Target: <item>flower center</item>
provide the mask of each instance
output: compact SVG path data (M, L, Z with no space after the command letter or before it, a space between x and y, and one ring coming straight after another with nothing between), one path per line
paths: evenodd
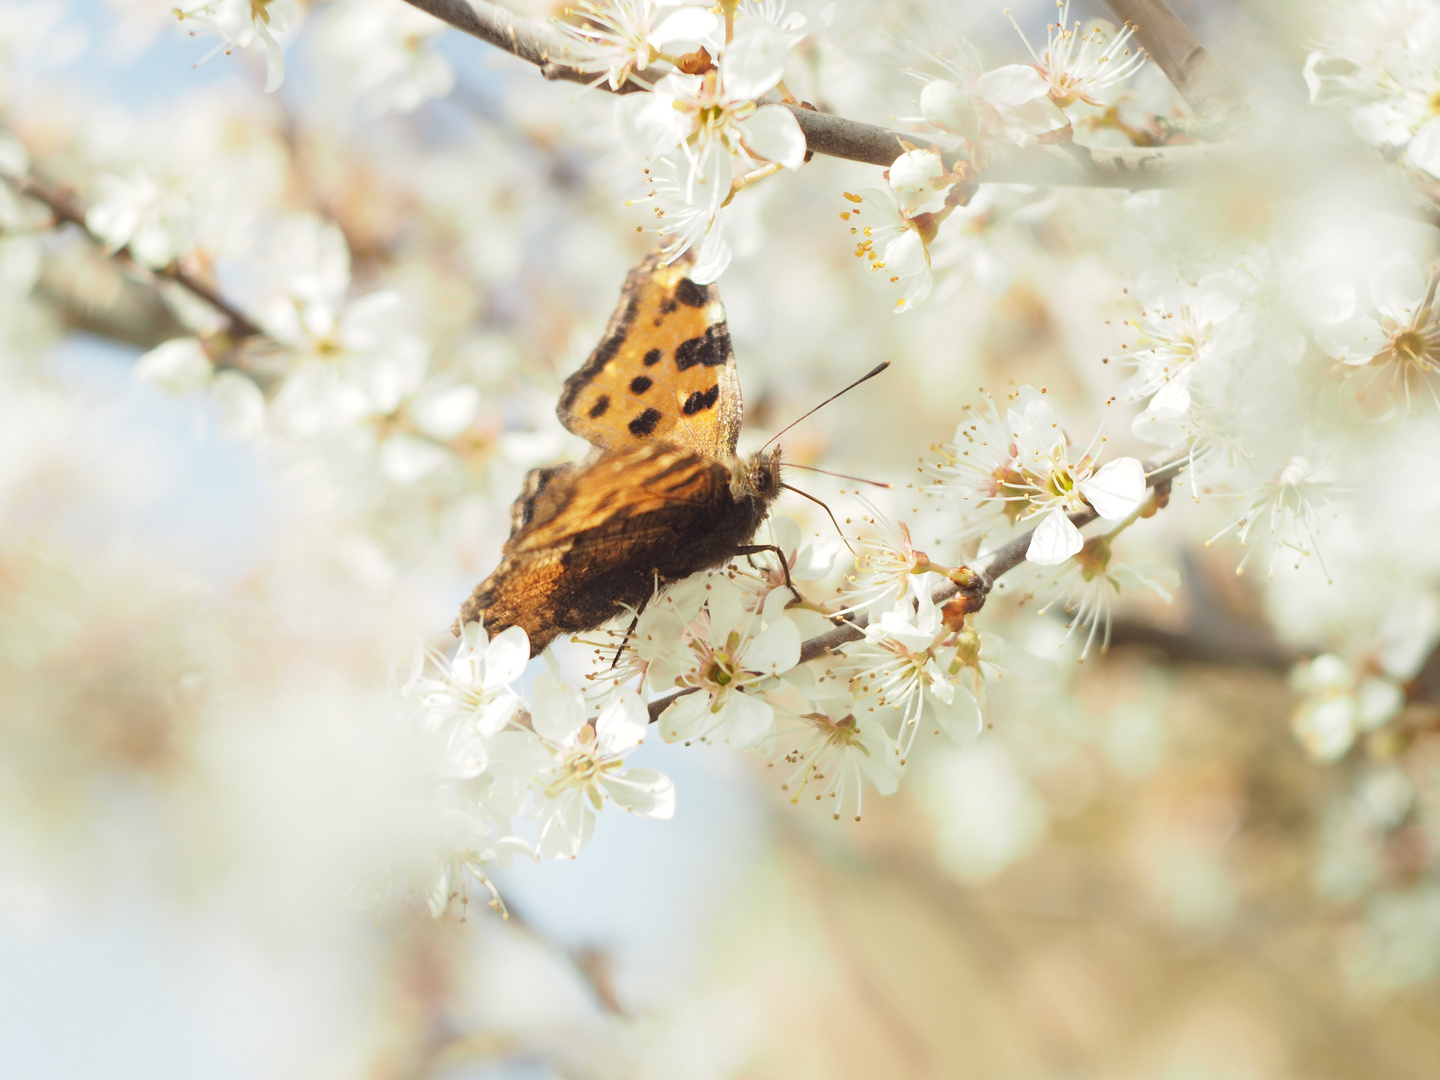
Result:
M1391 350L1399 361L1423 365L1427 363L1430 344L1425 335L1416 330L1407 330L1399 333L1392 339Z

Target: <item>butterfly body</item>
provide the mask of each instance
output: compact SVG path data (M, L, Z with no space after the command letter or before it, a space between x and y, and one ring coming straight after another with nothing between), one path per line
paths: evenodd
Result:
M656 588L723 564L746 550L781 489L778 450L739 460L735 454L742 412L738 378L718 291L685 278L688 258L664 266L654 255L631 272L604 338L583 367L568 379L557 410L563 424L599 448L592 461L532 470L512 510L512 530L497 568L462 606L460 622L480 620L491 635L515 624L526 629L535 656L559 635L591 629L646 604Z

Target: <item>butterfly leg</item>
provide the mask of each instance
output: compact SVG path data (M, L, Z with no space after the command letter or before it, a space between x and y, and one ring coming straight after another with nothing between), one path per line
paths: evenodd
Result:
M647 606L650 597L645 597L637 608L630 624L612 660L609 670L614 670L617 666L627 644L637 628L639 618Z
M774 545L763 544L759 545L743 545L734 550L736 556L756 554L763 551L775 552L779 561L784 575L786 588L790 591L797 601L803 602L803 598L791 580L788 562L782 550Z

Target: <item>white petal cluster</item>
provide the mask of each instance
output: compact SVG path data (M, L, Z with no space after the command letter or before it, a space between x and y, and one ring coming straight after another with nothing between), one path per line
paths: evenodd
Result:
M182 23L194 22L204 27L206 32L218 34L222 40L204 59L208 59L220 50L228 53L235 49L248 49L253 45L259 45L265 54L267 71L265 89L267 93L277 90L284 78L284 63L281 43L277 35L283 37L296 21L298 10L295 0L213 0L207 4L188 10L176 8L175 13Z
M1122 457L1100 465L1089 449L1072 461L1072 449L1046 396L1030 387L1021 387L1002 421L992 403L988 417L975 414L960 423L953 444L941 448L944 458L932 468L931 492L956 503L958 509L979 519L977 534L1002 521L1025 522L1038 518L1026 559L1039 566L1057 566L1078 553L1084 542L1078 527L1070 519L1071 514L1090 510L1106 521L1121 521L1138 511L1146 495L1145 470L1137 458Z
M1401 155L1407 164L1440 178L1440 117L1434 106L1440 91L1440 70L1433 61L1440 44L1440 8L1421 0L1417 2L1336 4L1323 14L1316 44L1303 67L1311 101L1345 110L1356 132L1368 142Z
M597 715L578 690L551 669L534 676L528 705L513 686L524 673L530 650L524 630L513 626L489 641L478 623L463 628L462 642L452 658L419 649L402 696L419 706L419 726L431 745L431 766L451 814L495 841L493 857L477 846L456 852L470 871L515 852L533 850L518 834L512 820L522 816L534 819L533 851L555 858L575 858L594 833L595 818L608 800L641 816L664 819L674 816L675 788L668 778L650 769L625 766L625 760L642 743L650 721L643 701L636 691L611 695ZM433 666L439 677L425 674ZM453 865L442 876L456 873Z
M732 196L732 177L762 167L798 169L806 154L806 140L789 107L759 101L782 82L791 49L811 31L805 17L772 0L742 2L734 12L733 33L727 38L725 25L711 9L688 5L661 5L652 0L614 0L608 4L584 4L579 25L567 27L591 52L577 61L582 70L593 70L612 86L636 80L648 91L621 95L615 102L615 122L625 144L652 162L650 198L654 201L665 252L672 257L698 246L700 282L715 280L728 264L731 253L723 238L722 210ZM638 74L658 59L675 66L650 86ZM681 71L681 56L689 58Z

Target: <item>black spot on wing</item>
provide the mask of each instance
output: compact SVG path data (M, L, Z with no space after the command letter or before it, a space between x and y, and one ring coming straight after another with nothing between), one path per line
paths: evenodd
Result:
M731 355L730 341L728 328L723 322L707 328L704 334L681 343L676 349L675 354L677 369L682 372L696 365L717 366L725 364Z
M588 417L592 419L597 419L604 415L610 406L610 400L609 396L605 394L601 394L597 399L588 412Z
M692 416L699 412L713 407L718 400L719 390L718 383L703 392L698 391L691 393L682 406L683 413L688 416Z
M687 306L697 308L705 306L710 300L710 290L705 286L699 285L689 278L682 278L677 285L673 296L676 301Z
M631 392L638 395L643 394L653 385L653 380L649 377L644 375L640 375L631 380L630 385Z
M661 360L663 355L661 350L657 348L652 348L647 352L643 358L644 365L648 367L653 366Z
M631 433L639 438L651 435L662 418L661 412L654 408L648 408L630 421L628 427Z

